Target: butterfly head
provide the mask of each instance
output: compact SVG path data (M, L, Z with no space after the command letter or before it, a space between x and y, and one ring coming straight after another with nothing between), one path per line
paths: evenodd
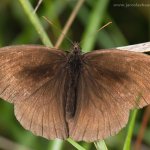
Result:
M81 48L79 43L78 42L74 42L73 45L72 53L76 54L80 54L81 52Z

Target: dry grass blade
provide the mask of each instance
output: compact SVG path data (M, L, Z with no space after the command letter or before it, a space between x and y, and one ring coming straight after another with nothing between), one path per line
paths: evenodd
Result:
M62 31L62 33L58 39L54 47L57 48L60 46L64 38L64 37L68 31L70 27L72 24L72 23L76 16L80 8L84 2L86 0L78 0L78 1L70 16L67 22Z
M125 50L137 52L149 52L150 50L150 42L147 42L143 43L132 45L127 46L119 47L116 49Z
M150 117L150 107L149 105L146 109L146 111L145 111L141 126L140 130L139 131L135 145L135 150L140 150L141 149L141 145L144 134L148 121Z

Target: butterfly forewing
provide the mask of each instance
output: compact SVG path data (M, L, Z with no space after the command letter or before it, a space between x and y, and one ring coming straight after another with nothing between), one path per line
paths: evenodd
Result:
M149 80L150 76L150 61L149 56L133 52L114 50L107 50L103 51L94 51L83 55L83 66L81 75L79 80L78 93L77 104L77 108L76 113L74 119L70 121L70 135L73 139L77 140L92 141L96 141L107 137L116 133L123 127L124 127L128 120L129 110L138 107L142 107L150 103L150 94L149 92L150 88L150 84Z
M68 133L65 121L64 114L64 108L63 99L65 82L67 77L67 72L63 69L66 61L66 54L59 50L55 50L48 48L40 46L11 46L11 47L0 48L0 58L1 62L0 69L0 97L10 102L14 103L15 107L15 114L17 118L20 122L26 129L30 130L36 134L50 139L60 138L64 139L64 138L68 137Z

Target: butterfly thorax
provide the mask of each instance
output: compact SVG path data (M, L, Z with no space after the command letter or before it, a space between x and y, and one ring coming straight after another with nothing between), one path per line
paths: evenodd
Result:
M75 114L76 109L77 91L78 82L81 70L82 65L81 56L81 50L78 44L75 44L71 52L71 53L68 54L68 61L67 65L69 77L68 86L66 98L66 105L65 109L66 113L66 118L72 118Z
M80 69L82 63L81 60L81 49L78 43L75 43L73 46L73 48L71 52L68 56L68 66L70 70L70 73L76 76L76 73L78 73Z

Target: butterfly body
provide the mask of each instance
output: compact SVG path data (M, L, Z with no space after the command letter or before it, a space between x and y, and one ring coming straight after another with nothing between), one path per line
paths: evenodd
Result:
M106 50L97 50L88 53L82 54L79 45L75 44L72 51L68 54L58 49L50 48L42 46L32 46L28 45L20 46L12 46L0 48L0 97L9 102L14 104L14 111L17 119L25 129L32 131L35 134L50 139L60 138L61 139L65 139L69 137L77 141L89 141L91 142L103 139L120 131L127 123L130 110L136 107L141 108L149 104L150 104L150 57L145 54L114 49ZM137 100L139 93L142 93L139 100Z
M68 90L66 90L66 94L67 94L65 101L66 101L66 119L68 119L72 118L75 114L76 109L77 93L78 82L80 74L81 74L82 64L83 63L81 57L82 59L81 50L77 42L73 47L72 52L68 54L67 58L68 60L66 66L67 64L67 71L69 75L69 77L66 82L66 83L70 83L68 85Z

